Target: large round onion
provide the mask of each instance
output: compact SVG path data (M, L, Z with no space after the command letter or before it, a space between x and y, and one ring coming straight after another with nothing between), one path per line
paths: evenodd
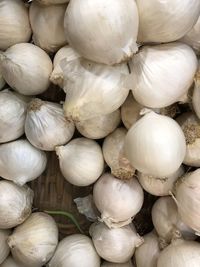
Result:
M118 0L76 0L70 1L70 2L66 12L64 24L67 37L70 44L79 54L86 58L101 63L112 65L126 60L132 56L137 50L136 42L138 30L138 13L135 0L128 0L124 1Z

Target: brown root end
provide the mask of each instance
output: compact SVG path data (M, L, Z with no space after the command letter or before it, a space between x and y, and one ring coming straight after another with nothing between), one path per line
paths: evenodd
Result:
M40 99L38 98L33 99L29 104L28 107L28 111L35 111L40 110L40 109L44 102Z
M122 168L115 169L111 169L111 173L117 178L124 180L128 180L132 178L135 172L135 170L131 169L133 170L128 170L124 168L120 167Z
M193 144L197 138L200 138L200 125L194 124L188 124L183 127L183 131L185 136L186 142L188 144Z

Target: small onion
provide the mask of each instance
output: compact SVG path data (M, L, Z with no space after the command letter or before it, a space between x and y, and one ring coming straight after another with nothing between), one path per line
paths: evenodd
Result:
M198 242L192 241L179 240L175 240L172 244L162 251L158 259L157 267L199 267L200 265L200 245Z
M117 109L117 110L109 114L104 115L100 115L96 117L86 120L80 121L75 123L76 127L81 134L86 137L92 139L98 139L106 137L108 135L116 129L120 122L121 118L119 109Z
M34 147L26 140L17 140L9 143L1 144L0 147L0 176L6 179L11 180L17 184L22 185L29 181L33 180L40 176L45 169L47 162L47 158L45 152L41 151Z
M170 192L172 192L174 185L178 178L182 176L184 173L184 169L182 165L176 172L171 175L167 176L169 177L164 177L160 178L149 175L146 175L142 173L138 172L138 179L140 183L144 190L153 195L158 196L165 196L170 195Z
M102 173L104 168L104 161L102 152L100 146L93 140L85 138L76 138L69 142L67 145L58 147L56 148L56 152L59 158L60 165L61 171L63 175L67 181L74 185L81 186L87 186L95 182L99 177Z
M135 258L137 267L153 267L157 266L157 261L160 254L159 239L156 233L154 231L147 234L142 238L144 238L144 242L140 247L136 248L135 254Z
M20 262L20 264L15 261L12 257L13 256L9 256L0 266L1 267L24 267L26 266L22 266Z
M51 151L55 150L55 146L66 144L72 137L74 133L75 128L73 122L69 121L64 117L64 113L61 105L45 101L36 98L31 101L29 105L25 125L25 130L26 136L30 143L39 149L44 150Z
M119 108L125 100L129 92L128 79L129 74L127 65L123 64L115 66L108 66L101 64L97 64L80 58L73 61L67 62L63 61L61 65L64 73L64 90L66 93L66 99L64 107L65 112L66 116L71 118L76 121L89 119L97 116L102 115L108 114L113 112Z
M168 44L164 44L153 46L144 46L137 55L133 57L131 66L132 72L132 92L137 102L147 107L154 108L160 108L168 106L178 101L188 90L192 84L198 66L198 62L194 51L187 45L180 43L172 43Z
M183 221L181 220L175 203L171 197L160 197L155 203L152 210L152 219L155 229L162 240L167 243L170 243L172 239L181 237L181 235L184 239L193 240L195 239L195 235L193 230L183 223Z
M54 253L58 242L58 229L56 224L52 217L46 214L41 212L37 212L32 214L24 223L16 228L12 234L8 239L8 244L11 249L12 254L14 259L20 263L28 267L40 267L47 263L50 260Z
M151 175L157 177L163 177L168 176L176 172L182 163L184 159L186 151L186 144L184 135L180 127L177 122L170 118L166 116L160 115L150 111L134 124L128 132L125 142L125 150L126 156L129 160L133 167L134 167L139 171L145 174Z
M0 266L3 266L1 265L9 254L10 253L10 249L7 243L8 236L10 235L10 231L8 230L1 230L0 228Z
M74 0L69 3L65 16L64 25L68 40L72 47L77 50L79 54L88 59L101 63L112 65L129 59L137 50L137 46L136 42L138 30L138 12L135 0L128 0L124 1L118 0L84 0L86 1L78 0Z
M24 3L20 0L1 0L0 5L0 50L5 50L11 46L17 44L17 43L28 42L31 36L31 29L29 21L28 13L28 9L26 8Z
M125 128L117 128L116 130L105 138L103 144L103 152L104 158L106 162L111 169L111 173L116 177L122 179L129 179L134 176L135 170L131 165L127 158L125 157L124 152L124 144L127 131Z
M80 55L73 49L69 46L68 45L63 47L56 53L56 54L54 58L53 63L54 68L52 73L50 77L51 82L55 84L55 85L59 85L62 89L63 87L63 79L64 81L63 73L62 69L60 65L63 59L64 60L65 58L65 65L68 62L72 61L80 57Z
M68 266L73 267L100 267L100 259L96 251L90 238L86 236L78 234L77 234L66 237L59 244L53 257L50 262L47 266L50 267L64 267Z
M93 194L94 202L96 206L101 213L101 220L105 222L109 227L120 227L128 224L132 221L132 217L134 217L140 210L142 206L143 202L143 191L137 180L134 178L127 180L121 180L117 179L109 173L105 173L107 174L102 175L99 180L95 184L93 190Z
M178 122L182 129L184 133L187 145L186 154L183 163L187 165L196 167L200 167L200 120L191 112L186 112L179 116L176 120Z
M139 18L140 22L139 29L139 34L138 38L139 42L158 42L156 43L171 42L177 40L184 36L193 26L196 22L199 16L200 12L200 4L199 0L162 0L136 0L139 12Z
M18 138L22 135L24 134L24 127L26 115L27 107L27 103L21 99L16 95L7 89L0 92L0 143L3 143L8 142L14 140Z
M135 248L140 246L143 242L143 238L142 238L137 234L135 229L133 225L128 225L120 228L114 229L110 229L103 223L94 223L90 228L90 234L92 237L93 242L98 254L104 259L111 262L116 263L124 263L130 260L135 252Z
M9 181L1 180L0 183L0 229L5 229L12 228L22 223L27 219L31 212L31 208L33 200L33 192L28 186L20 187Z
M35 1L31 4L30 9L30 21L33 32L33 40L35 44L43 49L48 52L55 52L61 47L67 43L66 37L65 37L63 21L67 5L66 4L60 5L53 5L46 6L42 5L36 1Z
M100 266L103 267L134 267L133 263L130 261L126 263L115 263L105 262Z
M192 98L192 102L194 110L198 118L200 119L200 64L199 67L197 74L196 73L195 84Z
M48 87L50 83L49 78L52 71L52 63L50 57L40 48L30 43L20 43L22 44L17 44L11 47L4 53L0 55L0 62L2 74L6 82L14 89L18 92L25 95L36 95L44 92Z

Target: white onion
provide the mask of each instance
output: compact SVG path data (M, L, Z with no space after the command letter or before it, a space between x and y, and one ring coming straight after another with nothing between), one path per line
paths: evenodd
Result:
M162 0L136 0L139 12L139 18L140 22L139 27L139 33L138 40L141 42L158 42L156 43L171 42L177 40L184 36L193 26L196 22L200 14L200 4L199 0Z
M0 229L7 229L12 228L22 223L27 219L31 212L31 208L33 200L33 191L28 187L27 186L21 187L9 181L1 180L0 183Z
M75 127L73 122L69 121L64 117L64 113L61 105L50 102L45 101L35 98L29 105L25 125L25 131L27 138L31 144L38 148L42 150L53 151L56 146L66 144L72 137L74 133Z
M62 64L62 68L64 73L64 90L66 93L66 99L64 107L65 112L66 116L71 118L76 121L89 119L97 116L111 113L118 109L125 100L127 96L129 91L129 87L127 83L129 73L127 65L123 64L115 66L107 66L102 64L98 64L82 59L78 59L73 61L65 63L63 60Z
M174 242L161 252L160 257L159 255L157 267L199 267L200 265L200 244L197 242L193 241L175 240Z
M0 5L0 50L5 50L9 47L15 44L24 42L28 42L31 36L31 29L29 21L28 10L22 0L1 0Z
M21 99L16 95L10 91L8 90L4 90L0 92L0 143L3 143L14 140L18 138L22 135L24 134L24 127L26 115L27 107L27 103Z
M95 249L91 240L91 239L86 236L78 234L77 234L66 237L62 240L57 247L56 251L53 257L50 262L47 266L50 267L64 267L68 266L73 267L100 267L100 259Z
M159 240L159 239L156 233L154 231L147 234L142 238L144 238L144 242L141 246L136 249L135 254L135 258L137 266L138 267L156 267L157 265L157 261L160 253Z
M14 260L10 255L0 266L1 267L26 267L24 266L23 266L15 261Z
M100 115L96 117L90 119L77 122L75 123L76 127L81 134L86 137L92 139L98 139L106 137L108 135L116 129L120 122L121 118L119 109L117 109L117 110L109 114L104 115Z
M8 230L2 230L0 229L0 266L2 266L1 264L2 264L10 252L10 249L7 243L8 236L10 235L10 231Z
M192 102L194 110L198 118L200 119L200 64L199 67L198 71L196 75L195 84L192 98Z
M132 217L134 217L140 210L142 206L143 202L143 191L137 180L134 178L127 180L121 180L116 178L107 172L106 174L102 175L99 179L95 184L93 190L93 194L94 202L96 206L101 213L101 220L105 222L109 227L120 227L128 224L132 221Z
M176 43L164 44L153 46L146 46L142 47L138 54L133 57L131 69L132 69L132 92L137 102L145 106L153 108L160 108L168 106L178 101L189 89L193 82L194 76L198 66L198 62L194 51L187 45L178 42Z
M54 68L50 78L51 82L55 84L61 86L59 87L63 88L63 79L64 81L63 73L62 69L60 65L63 59L65 59L65 64L80 57L80 55L73 49L69 46L67 45L58 50L58 51L55 56L53 62Z
M130 261L126 263L115 263L105 262L100 266L103 267L134 267L133 263Z
M8 239L8 245L10 246L12 255L15 260L25 266L30 267L40 267L47 263L50 260L54 253L58 242L58 229L56 224L52 217L46 214L41 212L37 212L32 214L25 222L16 228L12 234Z
M69 3L65 16L64 24L67 37L69 42L74 49L78 51L79 54L88 59L101 63L112 65L129 59L137 50L137 46L136 42L138 30L138 12L135 0L128 0L124 1L118 0L109 0L111 1L103 0L100 1L96 0L74 0Z
M127 158L125 157L124 152L124 144L127 131L125 128L117 128L114 132L107 136L104 140L102 150L103 148L103 152L104 158L106 162L111 169L111 173L116 177L122 179L128 179L134 176L135 170L131 165Z
M183 161L185 156L186 150L186 144L184 135L179 125L172 119L166 116L160 115L150 111L134 124L128 132L125 142L125 148L126 156L129 160L133 167L142 173L158 177L163 177L168 176L172 174L179 168Z
M63 21L67 5L66 4L60 5L52 5L54 4L47 6L42 5L36 1L35 1L31 4L30 9L30 21L33 32L33 40L36 45L49 52L55 52L61 47L67 43L66 37L65 37Z
M171 175L170 175L167 177L155 177L150 175L146 175L142 173L138 172L138 179L140 183L144 190L153 195L158 196L165 196L170 195L170 191L171 193L176 182L179 177L180 177L184 174L184 170L183 166L180 166L180 167L176 172Z
M178 238L182 236L184 239L193 240L195 239L195 236L194 231L185 224L183 222L180 218L177 208L175 203L171 197L160 197L155 203L152 209L152 219L155 229L162 240L166 242L166 243L170 243L172 239Z
M93 140L85 138L76 138L69 142L67 145L58 147L56 148L56 152L59 158L60 167L63 175L67 181L74 185L81 186L87 186L95 182L103 172L104 165L104 161L102 151L100 146Z
M135 248L140 246L143 242L143 240L137 233L133 225L128 225L120 228L114 229L110 229L103 223L93 224L90 228L90 234L92 237L93 242L98 254L104 259L111 262L116 263L124 263L130 260L134 254Z
M11 47L4 53L0 55L0 62L2 74L5 80L13 89L22 94L27 95L36 95L46 91L50 83L49 78L52 71L52 63L50 57L40 48L30 43L20 43L22 44L17 44Z
M47 158L45 152L41 151L34 147L26 140L17 140L9 143L1 144L0 147L0 176L6 179L11 180L17 184L22 185L29 181L33 180L40 176L45 169L47 162Z

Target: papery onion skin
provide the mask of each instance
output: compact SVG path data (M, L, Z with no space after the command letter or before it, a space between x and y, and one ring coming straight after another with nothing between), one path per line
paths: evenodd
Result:
M55 254L47 266L50 267L64 267L68 266L79 267L100 267L100 258L96 251L90 238L86 236L78 234L77 234L66 237L58 244Z
M103 267L134 267L133 263L130 261L126 263L118 263L120 264L117 263L103 262L104 263L100 266Z
M47 53L40 48L30 43L21 43L13 46L6 50L6 52L0 55L0 63L2 74L5 80L13 89L22 94L27 95L36 95L42 93L47 90L50 83L49 79L52 71L52 63L50 58Z
M2 230L1 228L0 233L0 248L1 246L0 255L0 266L3 266L1 265L9 254L10 253L10 249L7 243L7 239L10 234L10 231L8 230Z
M180 127L177 122L170 118L166 116L160 115L151 111L146 114L131 127L128 132L126 137L125 144L125 154L134 168L143 173L158 177L163 177L168 176L175 172L179 168L183 161L185 156L186 150L186 143L184 135Z
M22 266L20 262L20 264L14 261L15 260L11 257L13 256L9 256L0 266L1 267L25 267L27 266Z
M101 0L100 2L97 0L87 0L83 2L82 0L74 0L69 3L65 16L64 24L67 37L70 44L79 54L88 59L96 62L111 65L116 64L129 59L137 50L137 46L136 42L138 30L138 13L135 1L131 0L122 1L118 0ZM121 19L123 16L123 22Z
M66 4L60 5L53 5L46 6L42 5L34 0L30 7L30 21L33 32L33 40L35 44L43 49L48 52L55 52L61 47L67 43L67 40L65 36L64 30L63 19L64 21L64 16L67 6Z
M199 267L200 265L200 245L198 242L192 241L176 240L170 245L162 251L158 259L158 262L157 267Z
M137 180L134 178L127 180L121 180L116 178L109 173L104 173L95 184L93 190L93 196L95 204L98 209L101 213L101 219L104 223L110 227L115 228L127 225L131 222L133 217L139 212L143 204L143 197L144 199L143 191Z
M0 229L9 229L14 227L22 223L27 219L31 212L32 205L33 199L33 192L30 188L26 186L22 187L18 186L13 183L9 181L1 180L0 183Z
M31 29L29 21L28 10L22 0L1 0L0 7L0 50L5 50L11 46L16 44L19 43L28 42L31 36Z
M189 89L193 82L196 71L197 71L198 63L195 53L189 46L175 41L174 43L164 44L153 46L146 46L142 47L138 54L133 57L131 65L132 73L131 72L132 80L132 92L137 102L144 106L152 108L161 108L166 107L178 101Z
M136 0L138 8L140 21L139 28L139 32L138 41L144 43L160 43L176 41L185 35L193 26L196 22L200 14L200 2L197 0L176 0L172 1L168 0L167 1L157 0L148 0L150 1L142 0ZM181 23L177 22L181 21Z

